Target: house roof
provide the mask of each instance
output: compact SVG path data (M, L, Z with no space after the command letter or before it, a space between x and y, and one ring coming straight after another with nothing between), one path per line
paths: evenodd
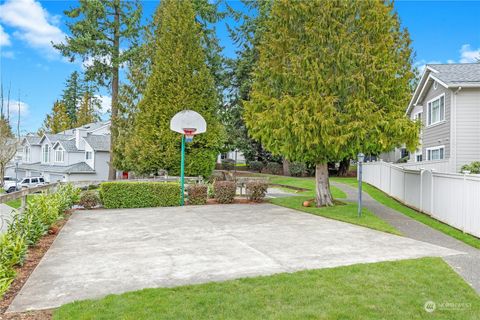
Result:
M44 136L40 139L40 143L42 142L45 137L53 144L54 144L58 141L65 141L74 138L74 136L73 135L59 134L44 134Z
M27 144L34 145L39 145L40 143L41 137L37 136L25 136L24 139L25 140L29 143Z
M480 63L468 63L464 64L430 64L426 65L432 70L434 76L449 86L466 86L473 85L480 86Z
M110 151L110 145L111 139L110 135L92 135L90 134L86 136L88 137L84 137L84 139L90 146L94 151Z
M430 64L426 65L425 69L409 104L406 111L407 115L417 103L421 100L429 86L435 81L441 85L448 89L463 87L480 87L480 63L465 63L461 64Z
M82 152L84 151L80 150L77 149L75 140L59 140L54 144L54 148L57 144L60 145L61 145L66 152Z
M77 173L83 173L87 174L91 173L95 173L95 170L94 170L84 162L82 162L67 166L51 165L38 163L28 164L20 164L18 169L28 170L32 170L42 172L62 173L66 174Z
M59 133L62 134L73 135L75 134L75 130L80 128L81 129L86 130L90 132L105 126L109 124L111 122L109 121L100 121L96 122L90 123L79 127L66 130L62 132Z

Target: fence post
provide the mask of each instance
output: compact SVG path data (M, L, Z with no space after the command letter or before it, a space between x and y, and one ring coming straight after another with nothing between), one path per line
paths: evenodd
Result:
M22 213L25 211L27 204L27 193L26 193L22 195L21 200L21 205L19 209L19 212Z

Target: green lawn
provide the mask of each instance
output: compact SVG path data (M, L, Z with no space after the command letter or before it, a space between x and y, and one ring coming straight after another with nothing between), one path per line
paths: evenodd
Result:
M480 298L448 265L439 258L425 258L421 259L355 265L351 266L280 274L276 275L170 288L147 289L118 295L111 295L99 300L89 300L71 303L63 306L54 312L53 319L264 319L400 319L478 319L480 312ZM424 304L428 301L436 302L437 309L429 314L424 309ZM459 304L451 307L446 304Z
M310 200L312 197L304 196L294 196L288 197L270 199L271 203L282 206L333 219L342 221L366 227L377 230L400 235L399 231L389 224L375 215L367 209L363 208L361 217L358 217L357 208L357 204L350 203L343 205L338 205L331 207L324 207L320 208L312 207L303 207L302 205L305 200Z
M21 204L21 199L19 198L14 200L6 202L5 204L9 205L9 206L14 208L16 209L20 208ZM30 195L28 196L27 197L27 202L29 201L28 199L35 196L36 195Z
M421 213L402 204L389 196L380 190L368 184L363 183L362 187L364 191L368 193L372 198L386 206L396 210L418 221L435 229L461 241L476 248L480 248L480 239L468 234L464 233L460 230L456 229L425 214ZM356 178L331 178L331 180L347 184L356 187L358 184Z

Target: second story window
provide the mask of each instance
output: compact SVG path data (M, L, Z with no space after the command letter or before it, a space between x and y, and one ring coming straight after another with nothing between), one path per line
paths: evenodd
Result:
M64 150L62 149L59 149L55 150L55 162L64 162Z
M85 160L89 160L93 158L93 155L91 151L86 151L85 154Z
M439 97L432 100L428 102L427 109L427 125L432 125L440 122L445 120L445 96L443 95Z
M45 163L49 163L50 161L50 146L47 144L42 147L42 162Z
M25 162L29 162L31 161L30 158L31 157L30 154L30 148L29 146L25 146L24 151L24 160Z

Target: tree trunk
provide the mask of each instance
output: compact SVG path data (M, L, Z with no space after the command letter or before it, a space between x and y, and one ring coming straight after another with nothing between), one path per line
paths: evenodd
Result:
M109 173L109 180L116 180L116 171L114 167L114 147L116 142L116 138L118 134L117 129L118 105L119 75L119 67L118 62L120 51L119 52L120 40L120 9L119 4L115 5L114 26L114 49L113 47L114 56L112 60L113 64L112 69L113 74L112 81L112 88L111 111L111 143L110 150Z
M284 159L283 160L283 175L286 176L291 176L290 169L290 162L288 160Z
M328 173L328 166L325 162L324 164L317 164L315 169L316 191L316 203L317 207L329 206L333 206L333 199L330 190L329 180Z
M339 165L338 176L342 176L343 177L347 176L350 164L350 159L348 158L344 158L340 163Z

